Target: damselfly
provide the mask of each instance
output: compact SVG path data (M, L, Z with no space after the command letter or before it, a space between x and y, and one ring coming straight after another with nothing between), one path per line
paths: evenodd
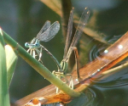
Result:
M66 82L69 86L69 87L73 89L74 86L73 81L71 74L69 74L71 73L67 74L68 72L68 65L69 59L74 49L74 53L76 53L75 50L76 47L75 47L82 33L82 30L85 26L89 17L90 12L88 8L85 8L80 19L75 33L73 39L71 43L70 44L71 39L73 24L73 19L74 7L70 13L69 21L68 23L67 34L65 46L63 59L60 64L61 67L62 68L57 71L59 72L53 71L53 75L54 73L58 78L63 79L65 79L65 84ZM69 84L68 81L67 81L65 76L67 76L65 75L70 75L70 80ZM79 73L77 69L78 76L79 78ZM58 87L57 90L56 92L58 92Z
M42 49L46 51L53 59L54 61L58 63L58 62L55 58L44 46L40 44L40 41L47 42L51 40L53 37L54 39L54 37L58 32L60 28L60 25L58 21L54 22L51 26L51 22L50 21L46 21L44 25L39 32L35 38L34 37L30 43L26 42L28 43L25 43L25 47L28 48L30 48L26 51L30 53L30 55L32 55L35 59L37 55L39 58L38 60L41 61L42 53Z

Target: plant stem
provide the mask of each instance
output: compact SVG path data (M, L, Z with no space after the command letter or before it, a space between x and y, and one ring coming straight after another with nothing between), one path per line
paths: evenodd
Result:
M128 67L128 62L126 62L116 67L110 69L106 71L101 74L102 78L105 78L123 69L127 67Z
M28 53L27 54L26 50L23 49L25 48L23 48L14 40L6 33L4 31L4 38L6 42L6 43L10 44L13 48L15 50L17 50L18 54L31 66L40 74L46 79L56 86L64 92L72 97L76 97L80 95L80 93L76 92L68 87L67 85L53 75L48 69L35 59Z

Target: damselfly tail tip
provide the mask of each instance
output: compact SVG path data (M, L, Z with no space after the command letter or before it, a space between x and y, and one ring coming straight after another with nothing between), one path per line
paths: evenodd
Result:
M85 9L87 12L87 14L90 14L90 11L88 7L85 7Z
M88 16L90 13L90 11L88 7L85 7L85 11L86 9Z
M87 11L87 14L90 14L90 11Z
M85 10L89 9L87 8L89 7L85 7Z

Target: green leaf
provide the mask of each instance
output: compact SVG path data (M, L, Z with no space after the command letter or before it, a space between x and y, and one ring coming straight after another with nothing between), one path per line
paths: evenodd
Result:
M12 79L15 68L17 61L18 58L15 52L14 52L12 47L8 45L5 46L6 58L7 72L7 79L8 87L9 87L11 80Z
M0 30L0 106L10 106L9 103L9 96L8 92L7 79L6 62L6 56L5 58L6 54L5 56L4 44L3 35L1 29Z

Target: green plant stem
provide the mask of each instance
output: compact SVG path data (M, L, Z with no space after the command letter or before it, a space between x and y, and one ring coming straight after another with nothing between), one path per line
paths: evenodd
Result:
M40 74L46 79L56 86L64 92L72 97L76 97L80 95L80 93L76 92L68 87L67 85L53 75L48 69L35 59L28 53L27 54L26 50L23 49L25 48L23 48L14 40L6 33L4 31L4 38L6 42L7 43L12 46L13 49L16 50L17 50L18 54L31 66Z
M7 71L6 66L6 59L5 55L6 57L4 47L4 41L3 36L1 30L0 31L1 35L0 33L0 106L10 106L9 99L8 87L7 82L7 72L6 69Z

